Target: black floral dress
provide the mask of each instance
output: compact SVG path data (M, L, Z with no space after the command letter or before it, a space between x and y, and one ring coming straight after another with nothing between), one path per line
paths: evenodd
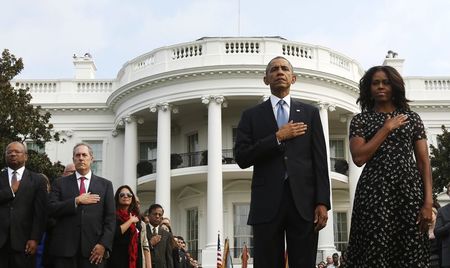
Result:
M359 179L355 195L347 257L346 268L382 268L405 267L429 267L429 243L427 233L421 233L416 223L424 196L423 183L414 158L414 142L421 139L426 139L424 127L419 115L411 111L402 111L396 110L391 115L407 114L409 123L393 131L380 146L372 158L366 164ZM364 112L355 116L352 120L350 128L350 138L357 136L370 140L383 125L387 115L386 113Z

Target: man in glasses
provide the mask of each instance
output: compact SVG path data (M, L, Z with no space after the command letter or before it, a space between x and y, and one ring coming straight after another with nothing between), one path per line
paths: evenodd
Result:
M35 255L38 243L40 241L45 229L47 198L47 193L46 182L42 175L32 172L25 168L25 164L28 158L26 145L19 142L12 142L6 147L5 156L6 162L8 167L0 173L0 267L5 268L16 268L35 267Z
M75 166L76 172L66 177L59 178L54 182L49 198L49 214L57 220L57 224L52 231L50 240L49 253L52 257L56 268L73 268L104 267L105 259L111 251L116 222L114 197L112 183L108 180L95 175L90 168L93 161L93 151L90 145L86 143L78 143L73 150L73 162Z

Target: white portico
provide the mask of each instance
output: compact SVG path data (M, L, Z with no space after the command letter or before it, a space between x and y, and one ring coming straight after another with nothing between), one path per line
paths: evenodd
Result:
M252 168L242 170L235 164L232 151L235 135L235 130L243 110L262 101L271 92L262 80L266 64L275 56L283 56L291 61L298 79L291 89L292 98L315 105L319 108L327 142L333 208L329 213L329 225L320 232L318 257L327 256L345 247L349 230L352 202L360 170L352 163L348 145L348 128L351 117L360 111L356 101L358 94L358 82L364 71L358 62L329 48L286 40L279 37L256 37L220 38L200 38L195 41L156 49L128 61L113 79L95 79L95 66L90 55L74 58L76 74L74 79L49 80L19 80L11 82L15 87L30 87L34 102L52 113L51 122L68 142L47 144L45 150L53 161L70 162L72 146L81 140L94 144L94 156L96 160L96 173L111 180L115 188L126 183L137 191L144 209L154 202L160 203L171 220L174 233L185 238L190 249L205 267L216 267L217 233L221 232L221 242L228 236L235 267L239 265L244 241L249 247L251 256L252 237L251 228L246 225L250 192ZM441 124L450 125L450 73L448 77L427 78L421 77L405 78L408 98L413 100L412 108L422 116L431 142L440 131ZM394 61L400 67L403 62L388 59L386 65Z

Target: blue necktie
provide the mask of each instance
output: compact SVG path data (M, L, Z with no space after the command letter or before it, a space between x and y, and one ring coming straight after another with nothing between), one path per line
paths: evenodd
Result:
M278 105L277 116L277 123L279 128L280 128L288 122L288 117L286 112L283 106L285 103L285 101L281 99L277 104Z

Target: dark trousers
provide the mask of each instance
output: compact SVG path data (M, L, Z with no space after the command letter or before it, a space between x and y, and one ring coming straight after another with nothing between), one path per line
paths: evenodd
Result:
M288 256L289 268L311 268L315 267L316 255L317 249L318 233L314 231L314 223L305 220L301 217L296 208L293 199L288 180L285 181L283 196L277 216L271 222L262 224L253 225L254 239L254 268L285 268L285 240L286 238Z
M101 264L97 265L90 263L88 258L84 258L70 257L66 258L62 257L58 257L54 258L54 267L57 268L99 268L104 267L105 260L103 260Z
M25 255L25 244L23 250L24 251L16 251L11 248L11 243L9 237L4 245L0 249L0 268L35 268L35 255Z
M81 253L81 248L80 248L75 256L71 257L57 257L53 256L52 260L53 266L55 268L100 268L105 267L105 264L106 260L105 259L98 265L91 263L90 264L89 258L83 257Z

